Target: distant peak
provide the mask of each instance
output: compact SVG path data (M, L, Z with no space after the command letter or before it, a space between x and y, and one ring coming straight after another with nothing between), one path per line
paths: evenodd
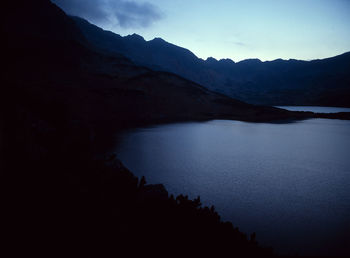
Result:
M139 41L145 41L145 39L141 36L135 33L131 34L133 35L128 35L124 38L126 38Z
M165 40L163 40L163 39L159 37L156 37L152 40L150 41L159 42L165 42Z
M209 57L205 60L208 62L218 62L218 60L212 57Z
M226 58L224 59L220 59L219 62L221 63L230 64L234 64L235 63L232 59Z
M266 62L269 63L267 62L281 63L287 61L281 58L277 58L279 59L275 59L271 61L264 61Z
M255 58L251 59L246 59L239 62L239 63L243 64L242 63L250 64L254 64L261 63L263 62L259 59Z

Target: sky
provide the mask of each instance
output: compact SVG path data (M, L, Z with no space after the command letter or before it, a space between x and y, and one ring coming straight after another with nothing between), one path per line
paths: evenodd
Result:
M325 58L341 54L350 51L350 0L51 0L69 14L80 16L106 30L112 31L123 36L135 33L141 35L148 41L158 36L171 43L188 49L201 58L213 57L217 59L229 58L235 61L251 58L258 58L264 61L280 58L308 60Z

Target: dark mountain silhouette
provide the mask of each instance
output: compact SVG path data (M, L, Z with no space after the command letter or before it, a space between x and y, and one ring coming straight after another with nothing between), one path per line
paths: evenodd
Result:
M148 67L155 70L172 72L202 85L209 89L252 104L269 105L315 105L350 106L350 52L335 57L319 60L307 61L278 59L273 61L262 62L258 59L244 60L236 63L229 59L218 60L211 58L204 60L198 58L188 50L169 43L159 38L147 42L140 36L135 34L124 37L102 29L81 18L72 17L88 40L94 45L107 51L123 54L134 62Z
M60 103L62 110L66 110L72 120L80 121L93 127L107 128L182 120L198 120L218 118L225 118L255 121L265 121L295 117L305 117L303 113L291 112L269 107L259 107L247 104L208 90L196 83L169 72L158 72L142 66L135 64L123 55L104 51L97 48L65 13L49 1L42 0L31 3L23 1L23 8L18 9L18 3L12 5L12 12L17 18L5 16L6 21L4 28L7 36L6 47L6 71L4 77L6 88L15 98L21 99L20 106L27 102L31 105L46 105L51 106L55 103ZM136 50L139 43L144 41L141 37L134 35L128 37L128 46L135 45ZM157 44L162 40L155 40L149 44ZM49 109L40 111L45 113ZM143 53L140 48L139 55ZM47 116L53 117L49 112ZM119 37L111 34L115 38ZM179 49L174 46L174 50Z
M147 68L136 65L122 55L102 53L94 49L68 16L48 0L32 1L9 1L4 4L1 31L5 36L0 101L0 142L1 187L3 194L2 211L4 226L1 231L6 240L3 245L14 256L28 255L58 257L99 257L124 256L123 251L132 257L136 252L140 255L164 256L164 251L173 254L203 255L209 253L216 255L230 253L237 255L270 255L272 250L259 247L253 235L249 238L230 223L223 223L214 208L202 207L199 199L191 200L181 195L176 198L168 195L164 187L147 185L144 178L140 182L114 157L97 159L95 152L96 143L108 138L120 128L150 123L229 116L253 119L268 119L289 117L293 113L277 109L255 107L210 91L197 84L167 72L155 72ZM204 242L209 248L201 248Z

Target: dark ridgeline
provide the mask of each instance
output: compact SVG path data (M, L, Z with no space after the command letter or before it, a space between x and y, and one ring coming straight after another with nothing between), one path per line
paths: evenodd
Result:
M93 44L110 52L120 53L137 63L159 71L169 71L200 84L210 89L249 103L261 105L309 105L350 107L350 52L335 57L319 60L308 61L279 59L267 62L262 62L258 59L244 60L236 63L229 59L218 60L211 58L204 60L198 58L188 50L169 43L159 38L147 42L140 36L135 34L124 37L101 29L85 20L78 17L72 17L88 40Z
M185 196L171 197L161 185L147 185L144 178L139 180L113 156L100 161L94 158L94 144L104 132L124 127L147 123L229 116L236 117L266 115L266 119L288 116L289 112L271 108L259 108L210 92L198 85L172 74L155 72L135 65L123 56L95 52L68 16L48 0L35 1L8 1L4 5L1 29L5 36L4 61L6 65L1 84L1 176L3 222L2 232L5 250L16 256L23 255L73 257L100 257L137 254L158 256L187 255L197 256L210 254L217 256L253 255L258 256L272 255L271 249L258 246L254 235L247 237L231 224L222 222L214 208L201 207L200 199L190 200Z

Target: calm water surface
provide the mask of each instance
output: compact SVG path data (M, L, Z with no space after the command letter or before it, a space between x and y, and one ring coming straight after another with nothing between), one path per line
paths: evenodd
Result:
M219 120L197 123L182 123L131 130L117 137L116 152L125 165L137 176L145 176L148 183L163 183L169 192L176 195L182 193L194 197L200 194L203 204L214 205L224 220L228 220L248 234L256 231L258 240L261 244L273 246L277 252L291 254L331 254L349 251L350 223L350 121L319 119L312 119L287 124L253 123Z
M319 113L329 113L346 112L350 112L350 108L337 107L333 107L315 106L277 106L277 107L285 109L292 111L309 111Z

